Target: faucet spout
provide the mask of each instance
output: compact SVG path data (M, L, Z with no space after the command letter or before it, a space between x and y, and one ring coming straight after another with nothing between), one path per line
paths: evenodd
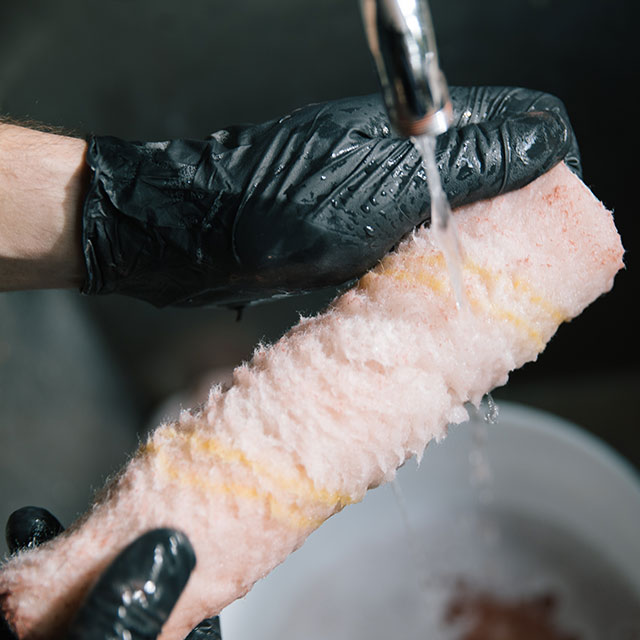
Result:
M440 69L431 18L427 0L360 0L362 14L369 47L375 62L382 91L392 127L401 136L437 135L447 130L452 120L452 108L447 83Z

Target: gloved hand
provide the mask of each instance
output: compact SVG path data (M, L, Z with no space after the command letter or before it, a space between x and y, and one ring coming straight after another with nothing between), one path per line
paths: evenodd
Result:
M195 554L186 536L178 531L167 529L155 529L141 536L120 553L95 584L74 621L67 637L68 640L110 640L114 638L128 638L132 640L152 640L156 638L186 584L195 563ZM6 539L11 552L37 546L58 535L63 529L57 519L46 510L34 507L26 507L13 513L7 522ZM184 640L221 640L219 618L204 619ZM0 615L0 640L15 640L15 636Z
M127 142L111 137L90 137L87 160L92 172L83 215L83 246L88 275L83 291L88 294L121 293L146 300L157 306L219 304L238 307L248 302L348 283L372 267L412 229L429 218L429 194L420 156L410 140L392 137L382 100L376 95L307 106L283 118L254 126L236 126L216 132L207 139L149 143ZM445 190L453 207L522 187L564 158L579 173L579 152L563 105L551 95L524 89L496 88L451 88L455 121L453 127L438 138L436 152Z

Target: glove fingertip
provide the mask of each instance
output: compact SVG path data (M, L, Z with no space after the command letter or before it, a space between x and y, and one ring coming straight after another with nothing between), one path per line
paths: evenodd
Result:
M214 617L208 618L200 622L189 634L184 640L222 640L219 615Z
M103 574L91 591L85 605L81 608L68 636L69 640L96 640L108 637L126 637L132 640L139 640L157 637L181 594L196 563L195 553L186 535L174 529L155 529L139 537L121 552Z
M573 131L564 111L541 110L528 112L519 118L524 121L528 117L532 119L531 136L540 140L546 148L547 161L541 165L545 172L563 159L570 169L580 177L582 173L579 150ZM521 139L526 140L525 135Z
M5 536L8 547L11 553L29 548L36 547L50 540L60 534L64 529L55 516L44 508L31 506L25 506L13 512L8 518L5 530Z

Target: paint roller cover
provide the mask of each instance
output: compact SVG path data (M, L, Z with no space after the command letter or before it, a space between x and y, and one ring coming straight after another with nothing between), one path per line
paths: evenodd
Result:
M250 362L237 368L230 389L213 388L205 406L157 429L83 519L55 541L8 560L0 574L2 609L22 640L62 635L88 588L117 553L142 532L155 527L176 527L188 534L197 554L197 567L163 631L162 640L181 640L194 624L246 593L252 584L285 559L324 520L395 474L396 468L412 455L420 456L429 440L445 437L448 424L466 420L465 402L478 403L484 394L507 381L508 372L536 358L560 323L575 316L610 287L622 263L623 249L610 214L563 164L523 189L457 210L455 217L464 253L463 278L469 308L458 312L443 260L426 229L420 229L318 317L304 318L272 347L259 347Z

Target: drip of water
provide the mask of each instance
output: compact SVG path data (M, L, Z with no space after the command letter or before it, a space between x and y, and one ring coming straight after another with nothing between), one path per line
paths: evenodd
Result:
M492 489L493 477L491 465L487 455L486 444L489 433L487 426L497 424L499 415L499 407L491 395L487 393L477 409L471 405L468 406L472 437L472 448L469 454L470 474L470 483L477 493L478 499L481 504L488 505L493 501L493 493Z
M431 586L429 578L430 575L428 561L427 559L428 555L422 539L418 532L414 527L410 517L409 510L406 500L398 482L395 478L390 484L395 498L401 513L401 516L407 538L408 547L412 560L411 564L415 571L415 578L419 588L423 595L427 595Z
M421 155L426 173L431 200L431 229L437 245L444 255L452 288L454 292L458 308L467 308L467 303L463 287L462 272L462 252L454 220L451 214L451 209L443 188L435 157L435 136L421 135L411 139Z
M484 398L486 405L483 417L485 422L489 424L497 424L499 416L499 408L497 404L490 393L487 393Z
M414 562L412 566L419 567L422 563L422 558L421 545L418 537L411 523L409 512L404 495L397 480L393 479L390 484L395 498L401 513L402 520L404 525ZM420 582L422 577L419 571L418 576Z

